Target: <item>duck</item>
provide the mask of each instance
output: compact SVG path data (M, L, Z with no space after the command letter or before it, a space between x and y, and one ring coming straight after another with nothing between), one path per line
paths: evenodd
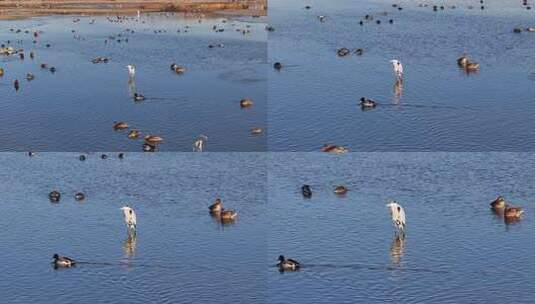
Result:
M301 187L301 189L302 195L307 198L310 198L312 195L312 191L309 185L306 184Z
M347 48L344 47L337 50L337 52L338 56L343 57L349 54L350 52L351 51Z
M262 134L263 130L262 128L258 127L255 127L251 128L251 134L256 135Z
M377 103L374 101L370 99L364 98L366 97L361 97L359 105L363 108L373 108L377 106Z
M280 255L278 259L279 263L277 265L281 271L294 271L299 269L300 267L300 263L292 259L287 259L282 255Z
M138 93L134 93L133 95L134 101L143 101L147 98L143 95Z
M174 63L172 63L170 67L172 71L173 71L178 74L182 74L182 73L186 72L186 68L178 65Z
M146 152L152 152L156 151L156 146L154 145L152 145L148 143L144 143L142 147L143 151Z
M338 186L334 189L334 193L338 195L342 195L347 193L348 191L348 190L345 186L341 185L339 186Z
M244 108L249 107L253 105L253 101L250 99L241 99L240 102L240 107Z
M220 219L223 221L232 221L236 218L238 213L234 210L228 210L222 209L220 213Z
M507 205L505 206L504 217L507 219L519 219L523 213L524 212L523 208L519 207L511 206Z
M348 149L344 147L333 145L327 144L323 146L321 150L323 152L337 154L342 154L348 152Z
M490 203L491 209L496 210L502 210L504 209L506 205L506 201L505 200L502 196L498 196L495 200Z
M67 268L75 266L76 262L72 259L68 257L60 256L58 254L54 254L53 258L54 260L53 262L55 267L63 267Z
M468 57L464 56L461 56L461 57L457 59L457 62L459 66L464 67L469 63L469 61Z
M85 161L86 160L86 156L84 155L80 155L79 158L80 161Z
M281 70L283 66L282 67L282 63L278 62L275 62L273 66L275 70L276 69L277 70Z
M123 130L128 128L129 126L126 122L120 121L121 122L116 122L114 125L114 129L117 130Z
M20 87L19 82L17 79L16 80L15 79L13 83L15 90L16 90L18 91Z
M128 135L128 138L133 139L137 139L139 137L140 133L139 131L134 129L135 130L131 130Z
M317 17L320 22L324 22L326 17L327 16L321 15L317 16Z
M364 51L362 48L359 48L355 50L355 54L359 56L362 56Z
M161 143L163 140L163 138L159 136L153 135L148 135L144 138L147 143L151 145L155 145Z
M211 214L214 214L219 213L223 210L222 203L220 198L217 198L213 204L209 206L209 210Z
M479 69L479 63L473 62L469 62L465 67L466 70L469 71L475 71Z
M83 201L85 199L85 195L81 192L77 192L74 197L75 197L75 200L78 201Z
M27 81L31 81L36 78L35 77L33 74L29 73L27 73L26 76Z
M49 198L50 202L59 202L61 197L61 193L59 192L60 191L54 190L49 193Z
M56 68L54 67L50 67L49 70L51 73L55 73L56 72Z

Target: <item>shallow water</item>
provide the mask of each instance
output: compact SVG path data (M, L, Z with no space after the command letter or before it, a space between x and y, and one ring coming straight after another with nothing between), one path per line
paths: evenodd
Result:
M525 169L535 166L535 156L531 154L491 153L353 153L340 157L315 153L272 153L269 157L268 197L270 226L268 238L269 303L510 303L531 303L534 290L532 280L535 275L535 267L532 262L535 204L534 171ZM524 218L519 222L508 225L490 211L488 204L499 194L525 209ZM407 232L404 241L396 240L386 204L391 199L399 201L405 208L407 215ZM279 254L299 260L303 266L300 271L280 273L274 265ZM304 184L309 184L314 192L310 199L303 198L299 188ZM336 185L344 185L350 190L343 198L332 193Z
M80 17L80 22L72 22L78 17L54 16L12 21L0 21L0 43L10 40L13 46L25 49L26 60L22 61L15 56L9 57L0 56L0 66L7 72L0 80L0 92L2 99L0 110L1 138L0 151L141 151L142 140L129 140L125 132L114 132L113 127L115 121L125 121L145 134L154 134L164 137L165 143L160 146L159 151L191 151L194 140L201 134L208 135L205 151L264 151L266 147L266 135L252 136L250 130L254 127L266 128L266 43L265 18L236 17L227 19L214 17L203 18L201 24L196 17L180 15L150 14L141 16L141 22L130 19L121 23L108 21L105 17ZM177 76L169 68L173 62L186 67L188 72ZM240 109L239 101L243 98L252 98L255 102L252 108ZM133 64L136 68L135 82L130 83L126 65ZM134 102L132 96L134 90L148 97L144 102ZM57 72L53 74L38 67L42 63L57 67ZM109 63L93 64L90 60L100 56L109 57ZM35 30L44 31L34 45L32 35ZM12 84L15 78L20 80L20 91L15 91ZM26 73L34 73L35 79L29 83L25 78ZM221 34L212 30L213 24L225 29ZM209 44L220 44L224 47L208 48ZM10 32L10 28L24 30L20 33ZM29 51L35 52L35 60L29 58ZM245 35L235 29L250 30Z
M526 151L535 149L535 129L531 127L531 118L535 113L533 76L535 72L535 63L530 59L535 45L535 33L513 34L513 28L534 26L533 18L535 9L528 10L518 1L486 0L481 11L479 1L442 1L438 3L429 2L370 0L359 1L341 0L290 1L274 0L270 2L269 21L276 31L268 33L268 63L281 62L286 66L279 72L270 67L269 74L269 119L270 130L268 142L270 151L318 151L324 143L332 143L349 147L353 151ZM482 65L478 73L468 75L457 67L456 59L464 53ZM399 58L404 65L405 74L403 85L397 87L389 60ZM377 108L363 112L357 103L362 96L376 100L379 104ZM342 47L365 49L363 54L338 57L335 50ZM368 13L376 18L360 27L359 22ZM432 4L446 5L446 9L433 12ZM316 15L326 15L326 21L321 23ZM402 11L392 7L392 3L400 3ZM427 3L430 7L418 7L418 3ZM304 9L305 5L311 5L311 10Z
M0 153L0 162L4 165L0 174L0 190L2 197L0 204L0 239L2 243L0 274L0 294L4 303L264 303L267 290L265 268L266 250L264 221L266 198L265 155L252 153L196 154L159 153L155 154L130 153L121 161L112 153L107 160L100 159L100 154L90 154L85 162L80 162L76 153L41 153L31 159L24 153ZM226 207L236 209L239 214L234 224L222 226L209 216L207 208L218 194ZM138 218L138 232L135 242L128 241L120 207L126 203L135 208ZM77 259L81 263L74 268L54 270L50 263L54 252ZM53 189L61 190L63 197L57 205L48 201L48 193ZM77 190L86 193L86 201L76 202L72 196Z

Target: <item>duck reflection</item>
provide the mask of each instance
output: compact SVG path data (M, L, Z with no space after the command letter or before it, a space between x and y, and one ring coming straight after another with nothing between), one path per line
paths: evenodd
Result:
M396 235L393 239L390 249L390 255L392 264L398 267L400 263L404 253L404 246L405 240L403 235Z
M403 80L399 78L398 78L394 84L393 87L393 99L395 104L398 104L400 101L402 96L403 90Z

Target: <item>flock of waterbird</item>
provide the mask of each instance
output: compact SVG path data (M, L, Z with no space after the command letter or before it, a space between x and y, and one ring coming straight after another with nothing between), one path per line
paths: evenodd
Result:
M21 61L25 59L27 52L22 46L24 39L14 41L8 40L0 45L0 55L8 57L11 56L18 56ZM128 74L128 83L131 90L131 98L136 102L140 102L157 98L147 97L141 93L135 90L135 84L136 68L134 64L128 64L126 67ZM146 152L154 152L163 141L163 137L149 132L142 132L146 133L142 147L142 150ZM123 42L127 43L129 39L126 34L132 35L136 32L132 29L128 28L122 33L111 35L104 40L105 45L112 42L122 43ZM126 16L106 17L106 20L111 23L115 23L136 22L145 23L139 11L137 17ZM31 34L33 39L32 41L34 45L40 44L41 37L45 33L40 30L27 30L11 28L10 31L16 34ZM201 134L194 139L193 144L193 152L202 152L205 148L208 136ZM176 74L181 75L186 73L187 68L174 62L170 66L171 71ZM249 108L253 106L253 100L249 98L244 98L239 101L240 109ZM143 134L139 129L133 129L129 131L127 138L134 140L137 139ZM114 123L113 128L117 131L122 131L129 128L128 123L121 121ZM90 60L94 64L108 63L111 59L104 56L99 56ZM52 73L56 72L57 68L47 63L40 63L39 65L42 70L46 70ZM250 134L254 136L263 134L263 129L259 127L251 127ZM246 23L245 28L236 28L236 30L244 34L250 34L250 25ZM225 28L218 24L212 26L212 30L217 33L225 31ZM13 81L13 87L17 92L21 87L21 83L17 77ZM221 48L224 47L224 43L208 44L209 49L217 47ZM24 78L28 81L33 81L36 77L31 73L27 73ZM9 72L0 66L0 78L5 76ZM30 51L29 56L33 61L37 57L35 51ZM74 34L74 40L86 40L79 34ZM190 30L190 26L186 25L182 32L186 33ZM204 15L200 13L198 22L202 23ZM74 18L72 23L79 23L82 19L78 18ZM167 32L166 30L154 30L155 34ZM95 24L96 19L91 19L89 24ZM167 16L173 15L173 13L161 13ZM222 19L221 23L227 23L228 19ZM46 48L50 48L52 44L46 43ZM20 47L12 46L19 43ZM73 29L71 33L77 33ZM236 26L233 22L232 26ZM181 32L180 28L177 32Z
M389 61L392 66L395 78L394 90L396 95L400 97L403 86L403 66L400 59L393 59ZM476 73L480 67L479 63L470 59L466 54L462 54L457 60L458 67L467 74ZM372 14L367 14L358 21L359 26L363 26L368 23L383 24L379 17L385 17L390 14L387 12L382 12L375 16ZM341 154L350 151L347 147L340 146L332 144L325 144L319 151L336 154ZM353 50L346 47L341 47L336 50L336 54L340 57L347 57L353 53L361 57L364 53L364 48L357 48ZM367 111L375 108L380 104L376 101L366 97L360 97L358 104L363 111ZM416 6L423 8L431 8L436 12L448 9L455 9L459 7L453 5L448 6L442 5L434 5L426 3L421 3ZM520 33L524 31L531 32L535 32L535 27L515 27L512 32L515 33ZM282 62L275 62L272 67L278 71L282 70L284 66ZM521 0L521 4L526 9L530 11L531 7L528 0ZM322 24L328 20L328 16L322 15L315 16ZM403 11L402 4L395 3L391 6L398 11ZM485 9L485 0L478 0L481 10ZM474 9L475 5L466 5L466 9ZM309 10L313 9L311 5L307 5L303 8ZM387 19L389 24L394 24L394 19Z
M507 223L513 223L521 220L524 211L522 207L510 205L503 196L499 196L490 203L490 207L493 212ZM385 206L388 208L394 229L396 238L396 241L402 241L405 239L406 225L406 214L404 209L399 202L392 200ZM279 255L277 266L281 272L288 271L297 271L302 267L301 263L293 259L288 259L283 255ZM301 194L306 198L311 198L313 193L310 185L305 184L301 188ZM335 187L334 192L337 195L344 195L349 191L346 187L342 185Z
M208 207L210 216L223 225L234 223L238 215L238 211L231 209L224 209L221 198L216 198L215 202ZM120 208L123 215L123 219L126 227L128 238L135 240L137 233L137 215L133 207L126 204ZM75 266L77 263L75 259L57 254L54 254L52 263L55 268L67 268ZM60 202L62 195L59 190L54 190L49 193L48 197L50 202L56 204ZM76 192L74 196L76 201L81 201L85 200L85 195L81 192ZM82 162L86 160L86 156L81 154L79 158ZM107 158L107 154L102 154L101 156L102 160ZM123 159L124 158L124 154L120 153L118 158ZM35 152L28 155L31 157L35 156Z

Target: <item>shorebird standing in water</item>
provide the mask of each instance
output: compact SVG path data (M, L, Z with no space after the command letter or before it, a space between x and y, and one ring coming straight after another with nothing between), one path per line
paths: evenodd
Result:
M204 143L208 138L208 137L204 135L200 135L196 140L194 143L193 147L193 151L196 152L203 152Z
M127 225L129 235L134 235L136 234L136 230L137 222L136 215L134 211L131 207L127 206L122 206L124 207L120 208L123 212L125 224Z
M403 67L400 61L396 59L392 59L394 60L390 60L390 62L392 65L394 73L397 79L402 80L403 76Z
M405 235L406 219L405 212L403 208L402 208L400 204L394 201L390 201L387 205L388 209L389 208L393 224L396 229L396 232L402 235L403 236Z
M125 67L127 67L130 79L134 79L135 73L135 67L132 65L128 65Z

